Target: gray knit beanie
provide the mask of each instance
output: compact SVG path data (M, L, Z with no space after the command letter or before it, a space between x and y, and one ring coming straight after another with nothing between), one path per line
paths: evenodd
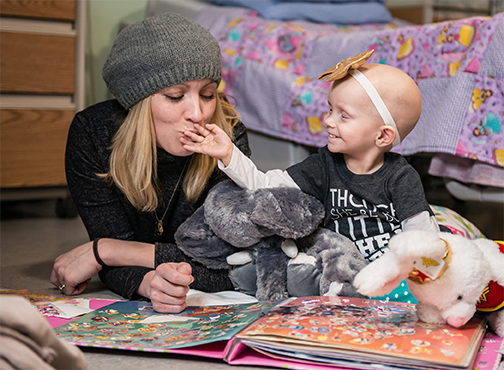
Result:
M222 76L221 54L219 45L215 38L204 27L181 15L174 13L164 13L147 18L140 22L128 26L122 30L116 38L109 55L103 67L102 75L108 88L123 107L127 109L148 96L167 87L192 80L209 78L219 84Z

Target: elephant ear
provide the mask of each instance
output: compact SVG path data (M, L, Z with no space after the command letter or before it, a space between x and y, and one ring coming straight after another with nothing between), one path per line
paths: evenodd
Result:
M213 232L205 221L203 205L196 212L183 223L179 227L175 234L175 240L178 247L189 257L209 268L218 269L226 269L230 267L226 260L228 256L240 250L234 247L217 236Z
M252 191L238 187L234 182L227 180L216 185L209 193L204 204L204 212L206 221L215 234L222 239L232 245L239 248L247 248L258 243L262 237L274 234L265 235L251 219L251 215L254 209L255 203L254 194Z
M251 215L251 219L266 236L271 235L278 235L284 238L291 239L297 239L308 235L314 231L320 223L324 216L325 212L322 203L312 196L304 193L299 189L284 187L279 187L275 188L268 188L256 190L254 194L255 204L253 211Z

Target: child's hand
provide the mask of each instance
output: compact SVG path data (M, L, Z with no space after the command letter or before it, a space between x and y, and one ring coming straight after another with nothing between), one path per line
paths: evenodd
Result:
M218 159L222 160L225 166L228 166L231 160L233 149L233 145L231 140L227 134L219 127L214 124L208 124L204 127L198 124L194 124L196 131L184 131L185 136L180 139L185 149L195 152L205 154Z

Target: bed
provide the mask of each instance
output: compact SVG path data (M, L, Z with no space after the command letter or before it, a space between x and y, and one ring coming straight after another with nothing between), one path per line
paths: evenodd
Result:
M432 157L429 174L447 178L447 187L458 199L504 202L504 133L501 128L504 117L504 13L498 13L490 17L474 17L448 22L414 25L397 19L348 25L297 20L271 19L278 13L260 14L260 8L253 9L235 6L218 6L208 0L149 0L147 15L168 11L175 11L190 17L211 31L220 43L223 53L223 90L236 99L238 109L250 133L253 158L260 169L283 168L303 159L317 148L326 145L326 136L322 124L322 115L326 111L328 84L317 79L318 75L341 60L370 49L376 50L369 62L393 65L408 73L418 83L423 99L422 117L414 131L394 150L404 155L427 154ZM220 0L235 5L237 0Z

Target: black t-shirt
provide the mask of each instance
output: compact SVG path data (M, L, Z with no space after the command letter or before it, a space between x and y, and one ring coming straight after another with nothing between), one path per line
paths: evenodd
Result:
M417 172L400 154L386 152L383 166L372 174L358 175L353 173L347 168L342 153L331 153L326 146L302 162L287 169L288 173L302 190L320 200L325 206L326 213L324 221L324 227L348 237L365 257L369 261L376 259L386 251L389 239L394 235L402 231L401 222L412 216L424 211L428 211L433 214L425 198L421 181Z

